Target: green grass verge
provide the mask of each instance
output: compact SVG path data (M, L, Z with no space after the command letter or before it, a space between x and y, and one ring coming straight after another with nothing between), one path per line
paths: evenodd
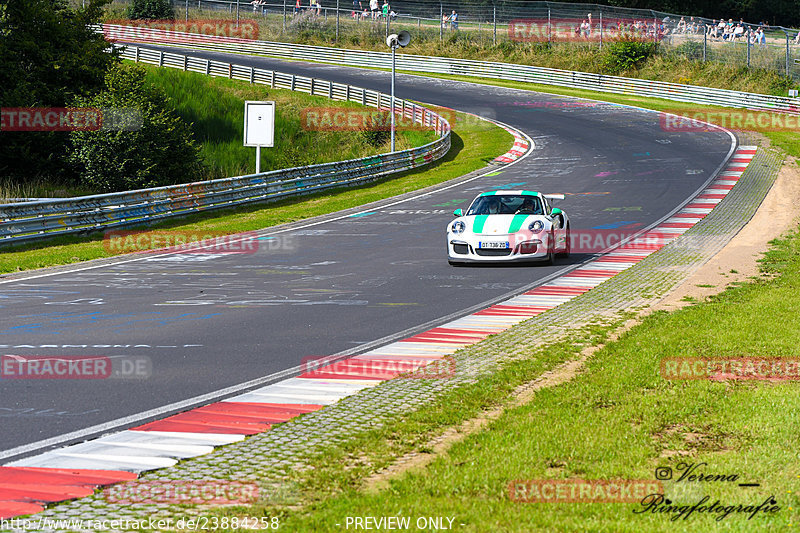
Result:
M660 376L661 360L676 357L734 358L743 356L797 358L800 323L796 320L800 307L796 296L800 283L800 235L796 233L774 242L762 265L766 273L781 276L771 281L762 280L731 288L705 302L671 313L657 312L591 357L582 373L564 385L538 392L531 403L507 411L485 430L468 437L421 472L411 473L391 482L390 488L373 495L351 489L283 519L288 530L333 530L349 516L449 516L466 525L463 531L784 531L796 526L800 517L797 435L800 404L796 382L754 382L669 381ZM779 511L747 518L749 514L694 513L687 518L677 513L635 513L645 508L637 503L520 503L509 499L508 482L520 479L654 479L656 467L671 467L676 477L663 485L674 506L691 506L706 496L724 505L758 505L773 495ZM735 481L675 481L683 463L701 465L699 472L739 476ZM741 487L738 483L760 483L759 487Z
M153 225L149 228L204 232L233 233L255 230L342 210L444 182L483 167L495 157L506 152L513 142L513 137L505 130L484 121L476 121L462 114L458 114L452 137L451 151L439 161L420 170L403 173L370 185L352 189L335 190L302 199L290 200L264 205L193 215ZM12 272L72 263L117 255L104 248L101 232L93 235L64 237L41 242L2 248L0 255L0 273Z
M276 102L275 146L261 151L262 171L365 157L389 151L389 132L311 131L303 121L304 112L321 108L330 108L375 111L352 102L334 102L326 98L282 89L272 89L263 85L252 85L239 81L172 69L145 65L149 81L164 90L180 117L190 124L196 140L200 143L208 178L216 178L254 173L255 148L242 146L244 100L271 100ZM436 140L433 131L398 131L396 145L399 150L422 145Z

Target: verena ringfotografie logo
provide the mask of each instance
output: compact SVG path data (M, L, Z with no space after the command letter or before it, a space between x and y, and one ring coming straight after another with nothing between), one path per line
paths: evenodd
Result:
M151 481L137 480L111 486L103 490L104 499L109 503L126 505L137 504L167 504L212 505L251 504L259 500L259 488L256 483L224 480L155 480Z
M322 356L320 357L305 357L302 362L303 374L307 377L363 379L391 379L395 377L409 379L448 379L454 377L456 369L455 360L452 356L446 356L432 361L428 359L414 358L400 360L375 358L361 359L357 357L335 360L333 356Z
M214 232L190 231L109 231L104 234L103 244L106 251L112 253L148 252L165 249L185 253L206 253L255 254L259 248L259 236L254 232L247 232L231 235ZM275 247L274 241L281 245L282 239L264 241Z
M62 108L50 107L28 108L7 108L0 108L0 132L68 131L135 131L142 127L142 115L138 109L130 108Z
M668 380L694 380L698 379L713 380L760 380L775 381L796 380L800 379L800 359L770 357L704 358L677 357L661 359L661 376Z
M247 39L258 39L259 27L257 21L251 19L231 20L198 19L188 21L164 20L114 20L103 24L103 31L106 39L112 41L137 41L155 39L163 39L164 31L180 33L189 33L221 37L229 37Z
M698 132L717 131L716 126L735 131L782 132L800 132L800 115L775 112L743 110L718 110L699 109L681 111L674 113L660 113L660 125L662 130L668 132Z
M633 503L639 502L649 495L663 493L663 487L659 481L651 480L622 479L612 480L554 479L536 479L534 480L516 480L509 483L508 488L509 498L513 501L524 503Z
M152 375L152 360L146 356L32 356L10 355L1 355L0 360L0 379L15 379L20 380L43 379L146 379Z

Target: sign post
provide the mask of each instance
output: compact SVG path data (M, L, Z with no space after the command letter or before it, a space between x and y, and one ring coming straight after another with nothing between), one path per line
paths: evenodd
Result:
M261 147L274 147L275 101L245 101L244 124L244 146L252 146L256 147L256 174L261 173L260 151Z

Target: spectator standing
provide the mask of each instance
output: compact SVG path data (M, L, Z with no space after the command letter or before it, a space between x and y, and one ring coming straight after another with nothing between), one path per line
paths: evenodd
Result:
M370 0L370 6L371 16L373 20L377 19L378 17L378 6L379 8L378 0Z
M388 0L384 0L384 2L382 6L382 15L383 17L388 19L390 8L390 4L389 6Z
M585 19L581 22L580 29L580 36L583 38L587 38L589 34L589 25L588 21Z
M360 0L353 0L353 10L351 14L352 18L358 19L363 9L362 4Z
M453 30L458 30L458 15L456 11L452 9L452 12L449 18L450 24L450 29Z
M300 13L301 9L301 0L296 0L295 6L294 9L294 15L298 15Z

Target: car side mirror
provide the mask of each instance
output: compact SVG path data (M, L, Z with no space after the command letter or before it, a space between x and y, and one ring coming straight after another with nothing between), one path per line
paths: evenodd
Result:
M454 211L453 214L455 217L459 217L463 216L463 210L459 208Z
M551 216L554 216L563 214L563 211L559 208L553 208L551 212Z

